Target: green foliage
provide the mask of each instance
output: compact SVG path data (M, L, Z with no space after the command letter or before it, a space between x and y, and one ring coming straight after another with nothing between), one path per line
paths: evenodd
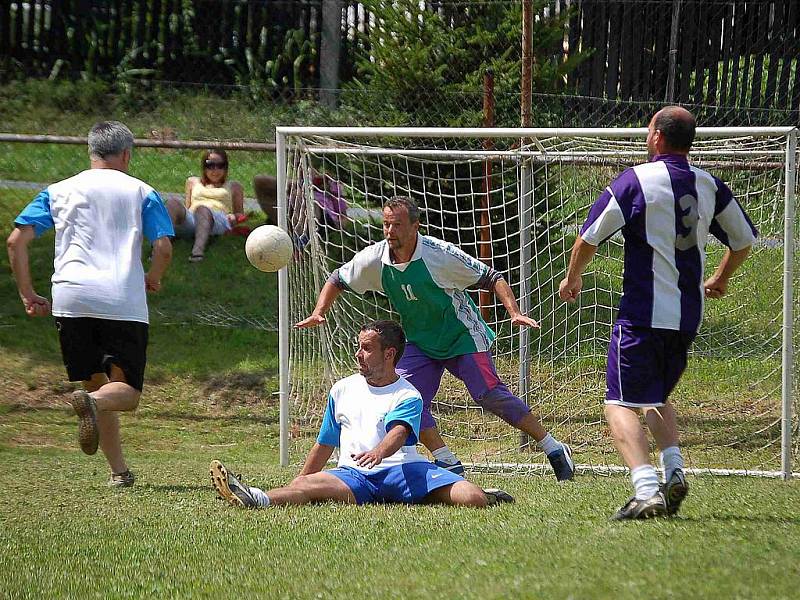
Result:
M44 107L70 114L84 114L94 112L100 107L108 105L111 89L109 85L99 80L58 81L40 80L19 80L0 87L0 116L6 113L10 120L14 115L27 116L33 107ZM4 125L8 122L4 117ZM6 130L7 124L2 127Z
M495 85L497 122L511 123L519 112L519 91L521 87L521 61L522 11L520 3L498 4L477 4L459 8L457 13L431 11L414 0L387 3L380 0L369 0L363 4L376 16L376 22L366 35L369 52L357 59L357 77L344 88L351 92L373 92L362 96L373 100L381 114L394 110L398 124L465 126L479 126L482 121L483 76L488 69L495 74ZM537 0L533 8L539 16L535 21L533 34L535 62L532 77L532 90L538 93L557 92L562 86L564 76L576 67L587 55L577 53L562 62L558 48L563 38L565 25L571 13L566 11L557 16L544 16L543 9L549 2Z

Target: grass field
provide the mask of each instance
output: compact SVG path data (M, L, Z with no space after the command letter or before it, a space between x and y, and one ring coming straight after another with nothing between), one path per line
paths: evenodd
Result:
M291 478L294 470L278 468L276 297L276 277L257 272L245 262L242 237L215 240L204 263L188 264L189 245L178 240L162 294L150 297L152 324L146 390L138 412L122 417L126 453L138 480L134 489L116 491L106 488L107 468L102 456L86 457L78 450L76 420L67 402L73 384L66 383L51 319L29 320L22 311L4 253L0 253L0 487L5 493L0 508L0 598L251 597L286 598L796 598L800 589L800 482L743 478L691 477L692 491L679 518L654 522L613 524L606 519L630 495L628 478L585 476L563 486L547 477L471 476L479 485L503 487L517 497L517 503L483 511L427 507L349 507L326 505L251 512L233 509L215 498L206 475L209 461L218 457L254 484L277 486ZM82 149L57 160L46 152L31 155L17 145L0 159L0 179L21 173L39 182L66 175L86 159ZM758 356L720 371L721 360L710 362L685 383L704 392L700 403L712 407L717 392L736 399L736 390L722 380L738 369L760 371ZM141 161L139 175L170 191L194 165L193 157L175 153ZM52 231L32 245L31 264L38 292L48 293L53 251ZM33 194L27 191L0 189L0 216L4 238L15 215ZM688 423L689 444L713 445L716 440L694 437L707 422ZM720 431L737 426L736 413L715 425ZM748 456L758 448L736 448Z

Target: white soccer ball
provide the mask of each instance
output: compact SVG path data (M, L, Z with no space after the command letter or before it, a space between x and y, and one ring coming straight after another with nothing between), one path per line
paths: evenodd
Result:
M293 245L290 236L282 229L273 225L263 225L256 228L247 236L245 247L245 253L250 263L256 268L265 272L274 272L288 265L293 255Z

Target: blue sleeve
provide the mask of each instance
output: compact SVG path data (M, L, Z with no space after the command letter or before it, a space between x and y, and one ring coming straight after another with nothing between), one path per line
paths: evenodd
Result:
M339 447L340 443L341 425L335 421L335 406L333 398L329 395L326 409L324 415L323 422L317 438L317 443L325 445Z
M169 214L163 201L159 194L155 191L152 191L145 197L142 208L143 235L151 242L166 236L174 236L174 229Z
M35 236L38 237L55 225L50 211L50 204L49 191L46 189L40 192L23 210L15 220L15 225L30 225L34 227Z
M412 397L403 401L392 410L387 413L384 420L387 433L393 426L399 423L410 426L412 430L404 444L406 446L416 445L418 439L422 410L422 399L419 397Z

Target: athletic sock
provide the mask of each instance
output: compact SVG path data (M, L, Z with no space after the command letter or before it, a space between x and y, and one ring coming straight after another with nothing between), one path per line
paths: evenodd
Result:
M449 465L454 465L460 461L458 459L452 452L446 445L431 452L435 460L442 462Z
M542 449L546 455L550 455L554 452L561 450L563 448L563 444L552 437L552 435L548 433L543 439L538 442L538 444Z
M267 508L270 504L270 500L266 493L261 490L261 489L253 487L249 487L250 492L260 508Z
M664 473L665 481L668 481L676 469L684 470L684 462L679 446L672 446L665 449L660 454L660 460Z
M655 469L652 465L647 464L635 468L631 470L631 477L635 490L635 497L639 500L645 500L655 495L659 490L659 482L658 475Z

